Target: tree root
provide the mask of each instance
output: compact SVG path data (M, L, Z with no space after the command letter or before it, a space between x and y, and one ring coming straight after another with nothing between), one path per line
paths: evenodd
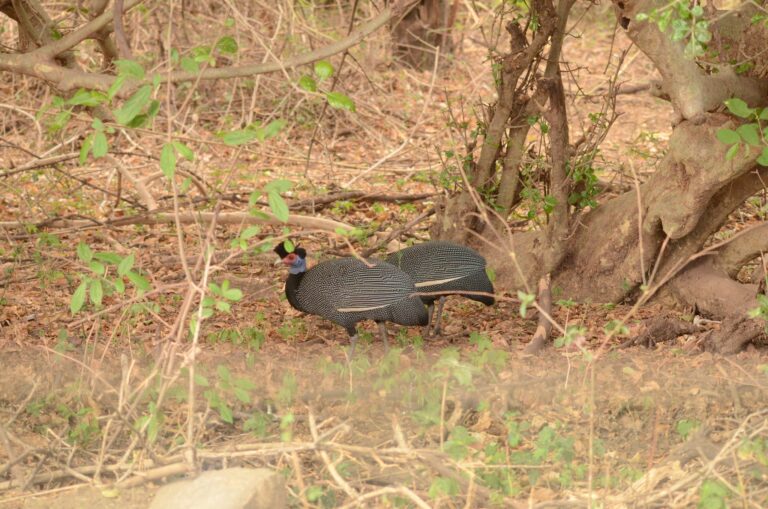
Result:
M748 344L760 341L764 342L768 339L768 335L764 324L757 320L741 316L725 318L719 330L714 330L707 333L703 339L705 349L723 354L733 354L742 351Z
M699 330L697 326L692 323L671 317L663 317L657 316L644 321L642 333L622 343L619 348L642 345L650 348L660 342L672 340L684 334L693 334Z

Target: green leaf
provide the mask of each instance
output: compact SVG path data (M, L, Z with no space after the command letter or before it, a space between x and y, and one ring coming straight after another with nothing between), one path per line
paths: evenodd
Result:
M102 92L80 89L67 101L67 104L91 107L97 106L105 102L106 102L107 96Z
M119 276L124 276L132 269L135 262L135 257L133 253L132 253L121 260L117 268L117 272Z
M103 132L100 131L95 133L94 134L92 152L95 159L103 157L107 154L108 150L108 144L106 136Z
M247 404L251 402L251 397L249 392L239 387L234 387L233 391L236 398L243 403Z
M724 102L730 112L735 115L741 118L746 118L752 115L756 111L753 109L748 107L747 103L741 99L737 98L732 98L725 101Z
M740 144L737 143L730 147L728 151L727 151L724 159L729 160L733 159L738 151Z
M101 263L97 261L93 260L92 259L89 263L89 267L91 271L98 275L103 276L106 272L106 267Z
M151 98L152 88L150 85L144 85L137 90L128 100L126 100L121 108L114 112L116 120L121 124L126 125L136 117L148 103Z
M124 84L127 79L127 76L118 76L113 83L109 88L107 94L107 98L111 101L117 94Z
M236 54L238 50L238 45L236 41L230 36L224 36L219 39L216 43L216 49L220 52L226 54Z
M232 411L226 404L222 403L219 407L219 413L222 420L223 421L229 424L233 424L234 420Z
M138 80L143 80L145 76L145 72L143 68L140 64L133 60L115 60L114 63L118 70L118 75L123 76L130 77L134 78Z
M761 109L759 114L758 117L761 120L768 120L768 107Z
M243 296L241 289L232 288L225 291L223 295L226 299L237 302L241 300Z
M737 131L743 140L747 143L752 146L758 146L761 144L759 131L757 124L752 123L750 124L745 124L738 127Z
M193 74L197 74L200 70L199 64L192 58L188 56L181 57L180 65L183 70Z
M725 129L720 129L716 132L716 136L719 141L725 144L729 145L740 142L740 137L737 131L731 129L723 128Z
M768 146L764 147L763 147L761 154L757 159L757 163L763 166L767 166L768 168Z
M261 227L256 225L252 225L248 227L241 233L240 238L244 240L248 240L261 232Z
M70 301L70 310L72 315L74 315L81 310L85 302L86 293L87 289L87 281L83 280L73 294Z
M308 502L312 503L316 502L320 500L324 494L324 490L321 486L313 485L308 488L305 493L306 498Z
M123 279L121 278L117 278L112 281L113 286L115 287L115 291L120 294L123 294L125 291L125 284Z
M90 152L93 142L93 138L95 133L90 133L84 140L82 144L79 156L79 162L81 165L85 163L87 159L88 153Z
M185 144L181 142L177 141L173 141L172 143L177 153L189 161L194 161L194 152Z
M433 481L428 491L429 497L434 499L444 497L454 497L459 494L460 488L457 482L453 479L445 477L436 477Z
M326 97L330 106L337 109L344 109L352 112L356 111L355 103L347 96L341 93L337 92L326 92Z
M307 75L303 75L300 79L298 83L299 87L307 91L312 92L317 92L317 84L315 80L311 77Z
M101 306L103 297L103 288L102 284L101 279L96 279L91 282L90 287L90 299L93 304L97 306Z
M122 257L113 252L96 252L92 257L96 259L112 265L117 265L122 261Z
M219 364L216 369L217 373L218 376L220 380L227 382L231 381L231 373L229 369L224 365L223 364Z
M291 253L295 251L295 247L294 245L290 239L286 239L284 242L284 247L287 253Z
M277 192L271 191L268 194L268 202L269 206L276 218L283 222L287 222L289 215L289 210L287 205L283 198Z
M334 70L333 66L327 60L322 60L314 63L314 72L321 80L329 78L334 74Z
M82 261L87 263L91 261L93 257L93 252L90 247L86 243L80 242L76 247L78 258Z
M280 179L274 180L268 183L264 186L264 191L269 192L284 193L291 189L293 184L291 181Z
M132 284L138 289L144 291L148 291L151 287L149 281L143 276L136 272L131 270L125 275Z
M208 387L211 385L206 377L199 373L195 373L193 378L196 385L203 387Z
M283 128L287 123L284 119L279 119L271 122L265 127L263 128L263 132L262 141L273 137L277 135Z
M241 129L243 130L238 130L221 133L218 135L225 144L232 146L238 146L249 142L257 138L257 134L253 130L247 129Z
M172 179L175 173L176 167L176 154L173 146L170 142L163 145L160 157L160 166L163 173L168 179Z

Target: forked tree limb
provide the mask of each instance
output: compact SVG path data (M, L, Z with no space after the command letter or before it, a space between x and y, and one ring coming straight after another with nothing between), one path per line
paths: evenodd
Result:
M0 71L24 74L51 82L60 90L66 91L81 87L103 91L107 91L115 81L116 76L102 73L93 73L66 68L56 64L52 59L57 55L75 46L86 39L92 37L112 20L114 10L108 10L82 27L54 42L29 53L21 54L0 54ZM316 50L275 62L217 68L206 68L199 72L176 71L160 74L160 81L173 83L196 80L208 80L250 76L285 70L318 61L341 52L359 43L366 37L387 23L390 19L411 8L416 4L416 0L406 0L386 7L375 17L352 32L349 36ZM118 94L126 97L138 86L152 83L154 76L148 76L144 81L127 81ZM126 0L124 9L126 11L137 4L141 0Z

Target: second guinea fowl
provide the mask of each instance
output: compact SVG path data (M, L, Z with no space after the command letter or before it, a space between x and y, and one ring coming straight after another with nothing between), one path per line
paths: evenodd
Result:
M397 267L412 277L418 292L430 293L434 295L421 295L421 299L428 307L429 320L425 334L429 336L434 308L434 301L439 299L437 317L434 323L435 334L440 334L441 317L446 295L459 295L482 303L488 306L495 303L493 285L486 272L486 260L474 250L468 247L445 241L433 241L412 246L391 254L386 258L387 262Z
M364 320L373 320L377 322L384 344L388 347L386 329L383 322L391 322L405 326L427 325L429 318L422 302L415 294L416 289L410 276L390 264L377 260L372 260L367 264L355 258L342 258L322 262L307 271L306 259L307 251L299 246L290 254L282 242L274 250L289 268L289 274L285 287L286 296L291 306L300 311L321 316L345 328L350 336L350 357L354 351L358 336L356 328L357 323Z

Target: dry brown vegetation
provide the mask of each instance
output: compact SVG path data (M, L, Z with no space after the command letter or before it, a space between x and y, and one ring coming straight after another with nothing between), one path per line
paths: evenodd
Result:
M66 123L52 96L71 97L77 87L62 93L38 77L4 71L0 89L0 441L0 505L26 507L145 506L156 485L199 470L243 464L271 466L284 474L295 507L765 507L768 503L768 360L759 344L728 358L710 352L721 322L693 320L697 310L673 305L674 291L642 307L623 289L605 288L603 295L576 302L554 285L550 320L536 302L522 318L517 287L500 285L498 306L487 309L460 299L449 299L444 336L424 339L415 328L396 330L395 348L385 353L366 323L362 351L348 363L343 331L319 318L299 315L282 298L283 269L274 267L270 243L285 237L299 239L319 259L355 253L378 254L407 242L428 240L440 210L463 187L456 169L479 119L487 123L496 94L485 37L499 24L494 6L460 2L452 55L440 55L433 70L415 71L394 60L386 30L372 32L345 57L329 52L335 75L320 83L320 91L336 90L355 101L355 112L327 107L325 97L297 85L314 68L282 64L346 38L352 9L347 2L312 3L224 1L179 3L146 2L122 16L130 54L151 73L169 74L172 46L183 57L226 36L237 42L237 52L217 51L197 65L205 71L253 64L278 67L276 72L184 81L153 89L160 113L133 129L115 122L108 108L73 107ZM616 115L594 162L603 204L651 180L666 154L677 118L667 101L647 93L655 74L653 63L624 35L610 6L574 5L562 53L564 94L571 140L592 136L590 116L608 106ZM121 261L133 255L132 270L146 280L147 289L125 278L126 293L106 292L94 301L92 284L78 313L69 308L83 278L94 278L93 260L106 265L105 282L118 278L118 263L92 256L111 252ZM765 191L744 202L704 244L711 247L765 221ZM112 47L108 39L88 39L67 57L82 69L109 74L123 49ZM279 135L233 147L217 134L285 119ZM109 155L78 160L83 140L93 132L94 117L109 125ZM164 177L159 160L165 143L180 140L195 153L192 161L180 159L173 180ZM264 192L248 204L251 193L282 179L293 184L283 195L292 215L283 223ZM525 204L506 221L515 232L543 231L545 219ZM43 2L64 34L88 20L90 14ZM539 320L552 326L552 337L566 338L535 356L525 352ZM1 52L13 54L18 43L17 24L2 17ZM734 280L757 283L764 268L753 258L741 262ZM528 132L526 158L546 157L544 135L535 128ZM358 27L382 14L364 1L355 12ZM209 282L241 289L243 298L216 297ZM206 318L204 294L231 305Z

